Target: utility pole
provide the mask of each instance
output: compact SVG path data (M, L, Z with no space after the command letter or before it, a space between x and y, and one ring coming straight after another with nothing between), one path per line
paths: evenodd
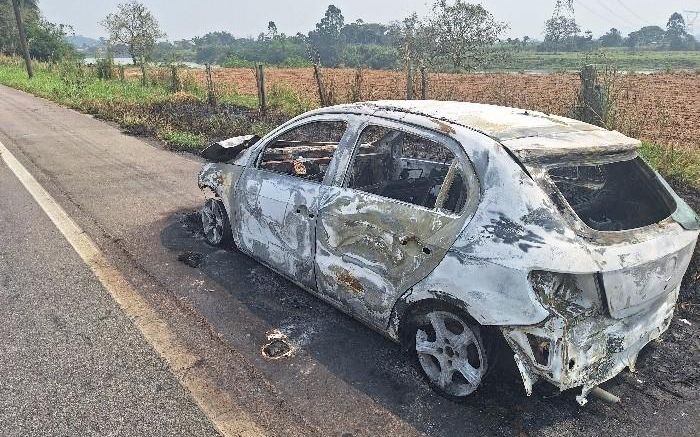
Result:
M686 19L686 29L687 33L695 37L694 32L694 26L700 14L700 11L686 10L685 9Z
M27 40L25 30L23 23L19 4L19 0L12 0L14 12L18 29L20 44L23 54L25 62L28 75L29 79L33 78L33 73L31 61L27 44Z

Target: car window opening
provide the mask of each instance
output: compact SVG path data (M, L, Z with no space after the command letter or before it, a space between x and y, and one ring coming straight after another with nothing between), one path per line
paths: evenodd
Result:
M269 143L262 155L259 167L268 170L320 183L322 182L334 154L346 130L346 123L337 121L324 121L305 124L284 133Z
M466 181L458 160L448 148L438 143L418 136L385 127L370 125L363 130L359 140L359 147L350 170L349 178L349 187L366 192L432 209L436 208L455 213L462 211L467 199Z
M655 174L640 157L632 160L617 162L601 165L588 165L559 167L549 170L549 176L581 220L593 229L601 231L620 231L645 227L668 218L676 209L675 201L660 182Z

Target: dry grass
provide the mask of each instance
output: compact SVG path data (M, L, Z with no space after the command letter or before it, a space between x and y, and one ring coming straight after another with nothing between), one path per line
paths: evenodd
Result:
M617 118L615 128L645 141L696 149L700 147L700 75L692 73L624 74L616 79ZM499 73L495 74L430 74L428 99L454 100L496 104L538 110L554 114L569 115L580 83L578 75L566 73L540 75ZM404 72L363 70L359 79L357 69L323 69L324 79L334 102L340 103L354 101L360 95L364 100L405 99L406 78ZM266 73L268 91L275 87L293 91L300 100L318 105L318 93L312 68L267 68ZM256 92L255 77L252 69L238 68L223 68L214 70L214 80L221 92L255 96ZM204 72L192 71L193 78L203 84ZM416 75L416 91L420 90L419 75ZM298 105L303 108L310 105Z

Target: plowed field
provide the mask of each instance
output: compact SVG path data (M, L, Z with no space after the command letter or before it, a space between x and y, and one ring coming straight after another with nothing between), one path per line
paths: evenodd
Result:
M617 129L636 137L668 145L700 147L700 74L689 73L622 74L613 79L613 92L617 105ZM568 116L580 82L577 74L433 74L429 76L428 98L442 100L458 100L514 106ZM336 102L352 101L353 92L363 100L405 98L406 78L402 72L364 70L360 81L356 81L356 71L349 69L323 69L324 79ZM318 101L318 94L312 69L266 68L267 87L281 86L293 90L306 99ZM221 90L235 90L242 94L256 94L256 84L253 69L234 69L222 68L214 70L214 81ZM204 72L198 71L199 80L204 80ZM419 96L420 82L416 78L416 89Z

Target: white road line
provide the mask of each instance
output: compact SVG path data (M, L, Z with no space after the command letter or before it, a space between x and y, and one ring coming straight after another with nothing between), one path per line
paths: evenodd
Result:
M219 432L225 436L259 436L265 434L248 415L237 408L226 393L216 389L206 376L193 367L198 358L179 342L164 320L149 305L128 282L118 270L110 264L98 247L4 145L0 141L0 157L19 180L83 260L90 268L104 287L130 318L144 337L161 357L165 359L176 378L189 392L202 411L212 422Z

